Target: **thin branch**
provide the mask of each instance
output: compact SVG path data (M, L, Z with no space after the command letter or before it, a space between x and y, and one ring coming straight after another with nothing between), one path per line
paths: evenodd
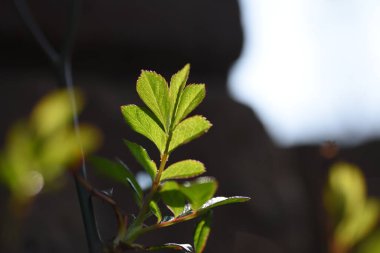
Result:
M119 227L119 231L126 230L126 222L125 218L115 200L100 191L95 188L86 180L77 173L74 173L74 175L80 184L93 196L98 198L108 204L112 207L118 222Z
M180 244L166 243L168 244L160 245L146 246L138 244L134 244L128 245L129 246L124 248L127 250L144 251L157 251L167 249L180 251L184 252L184 248L179 245ZM186 252L188 252L187 250Z
M61 85L67 88L71 102L73 114L73 121L76 134L80 146L80 150L82 158L82 165L79 174L83 179L87 180L87 173L85 159L85 154L83 148L79 126L79 120L77 112L77 108L75 95L73 91L73 80L71 64L71 57L74 44L76 31L80 13L82 1L80 0L71 0L70 2L68 18L66 30L59 64L56 65ZM102 245L97 226L92 203L91 194L84 189L76 176L75 181L84 224L89 250L92 253L97 253L102 251Z
M155 177L150 191L144 200L143 204L136 219L132 224L131 227L139 229L132 230L132 233L127 234L126 241L130 243L137 239L138 235L141 230L139 227L143 224L146 214L149 210L149 205L151 201L154 197L159 187L162 173L165 169L166 164L169 158L169 150L171 139L172 139L173 131L174 113L169 127L168 138L166 142L165 149L163 153L158 171ZM178 99L177 97L176 106L178 103Z
M143 228L139 230L136 234L137 237L148 232L162 228L174 225L180 223L190 220L194 219L204 214L204 211L193 211L193 212L187 215L178 217L168 221L155 224Z
M88 247L90 253L98 253L102 252L102 243L99 234L93 209L93 205L91 199L91 193L87 192L79 182L76 177L74 177L77 190L78 197L82 215Z
M79 123L75 99L73 91L73 81L71 63L71 57L75 39L75 35L80 14L82 0L71 0L69 8L68 20L63 44L61 53L58 53L47 39L38 24L33 17L26 1L24 0L14 0L14 3L19 14L37 42L56 68L60 84L62 86L67 88L69 92L74 116L73 116L75 131L81 147L82 163L82 167L79 172L80 176L86 179L87 177L85 160L85 156L80 138ZM78 177L74 177L81 209L89 250L92 253L97 253L102 251L102 245L96 224L91 198L91 194L88 193L78 181Z
M148 213L149 209L149 205L153 198L157 192L159 186L161 175L164 170L169 157L169 155L166 150L162 156L160 165L157 173L154 180L152 187L150 191L144 200L143 204L135 220L130 227L134 228L134 229L130 229L132 232L128 234L126 239L128 243L132 243L137 237L138 231L142 230L139 228L143 223L147 213Z
M18 12L25 24L28 28L39 45L51 61L53 64L57 64L59 62L60 58L59 54L57 52L48 40L33 17L28 6L28 5L25 0L14 0L14 3L16 8Z

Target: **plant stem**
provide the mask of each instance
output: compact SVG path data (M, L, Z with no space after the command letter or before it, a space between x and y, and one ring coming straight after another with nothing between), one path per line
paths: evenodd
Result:
M164 153L161 159L161 161L158 172L157 173L154 181L152 187L151 192L156 192L159 185L162 173L165 168L167 162L169 157L169 155L168 153Z
M67 88L71 99L72 108L74 116L73 119L76 133L78 140L81 146L78 118L74 94L72 91L73 89L73 81L71 63L71 58L78 21L80 14L82 0L71 0L70 3L68 20L61 52L58 52L50 43L38 24L33 17L26 0L14 0L15 6L21 18L37 42L49 59L56 70L59 82L62 86ZM81 209L89 250L90 253L95 253L102 252L102 245L97 228L91 199L91 195L78 181L77 177L74 177ZM85 159L85 155L81 147L82 157L82 166L79 172L80 176L85 179L87 178Z
M138 215L136 219L133 223L130 228L130 232L127 236L126 240L128 243L132 243L137 237L136 236L142 225L147 214L149 210L149 205L157 191L160 181L163 170L164 170L169 157L169 154L166 152L162 155L160 165L158 171L156 175L150 191L144 200L143 204Z
M145 233L162 228L170 226L193 219L198 217L204 213L203 211L193 211L193 212L185 216L181 216L168 221L155 224L143 228L136 232L135 237L137 237Z
M86 180L82 177L76 172L74 172L74 176L81 185L92 195L107 203L112 206L114 212L117 219L118 225L118 235L120 238L119 237L117 241L118 241L125 235L126 231L126 222L125 218L122 213L122 212L117 204L115 200L103 193L96 189Z
M137 238L140 233L142 223L143 223L147 213L149 210L149 205L156 193L158 189L160 182L162 173L164 170L169 157L169 149L172 136L174 128L175 110L177 108L179 101L179 97L177 97L172 115L170 122L168 133L168 137L166 143L165 150L162 155L160 165L158 171L152 184L152 187L149 193L146 197L138 215L136 219L130 228L130 233L128 233L126 239L127 243L131 243Z

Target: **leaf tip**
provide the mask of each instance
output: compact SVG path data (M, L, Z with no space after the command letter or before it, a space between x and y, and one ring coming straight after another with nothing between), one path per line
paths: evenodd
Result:
M190 63L186 63L184 67L182 68L185 70L188 72L189 72L191 67Z
M201 115L198 116L203 120L204 120L204 121L207 126L206 130L205 128L205 133L208 132L208 131L213 125L207 118Z

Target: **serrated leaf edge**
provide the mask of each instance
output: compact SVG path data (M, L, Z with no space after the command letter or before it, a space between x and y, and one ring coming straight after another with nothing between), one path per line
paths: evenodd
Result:
M179 161L174 163L170 165L164 170L162 175L161 180L165 180L180 179L186 179L198 176L206 172L205 164L197 160L193 159L187 159L185 160ZM174 177L165 178L164 176L165 172L166 171L172 166L178 163L185 162L185 161L189 161L194 162L201 164L203 171L197 173L189 174L188 176Z
M163 76L158 73L154 71L148 70L141 70L141 73L137 80L136 85L136 90L140 98L158 119L163 126L165 131L169 130L168 129L168 124L170 113L168 112L163 111L163 109L157 101L157 99L155 96L155 109L151 109L147 102L146 104L145 98L140 94L139 89L140 84L139 86L140 81L144 78L147 79L145 78L147 77L142 74L147 73L152 74L159 78L162 78L164 81L166 92L167 99L166 103L169 103L169 87L167 81ZM156 115L156 114L155 110L158 110L159 115ZM170 105L166 105L169 106L169 111L170 109ZM146 80L144 80L148 82L150 81ZM149 87L151 87L150 84Z

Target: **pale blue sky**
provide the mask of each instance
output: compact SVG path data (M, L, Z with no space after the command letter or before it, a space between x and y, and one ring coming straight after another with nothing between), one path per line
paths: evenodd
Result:
M300 144L318 144L327 139L334 140L343 145L351 145L360 143L374 137L380 137L380 0L290 0L286 1L276 0L240 0L243 28L245 40L241 56L231 70L229 80L229 88L233 97L252 107L255 111L276 143L285 146Z

